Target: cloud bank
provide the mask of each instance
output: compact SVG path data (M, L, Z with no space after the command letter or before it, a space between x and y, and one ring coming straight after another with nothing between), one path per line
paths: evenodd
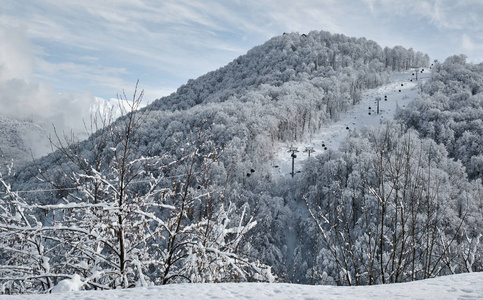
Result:
M0 26L0 48L0 110L2 114L20 119L25 118L38 118L46 122L52 123L62 128L69 127L75 129L79 129L79 123L82 124L82 119L89 115L89 108L94 98L88 94L59 94L48 84L34 81L32 76L35 65L35 59L32 53L31 45L26 37L26 33L23 29Z
M33 79L33 71L35 67L35 58L32 53L32 49L24 29L0 26L0 73L0 114L9 118L22 121L27 120L44 128L30 135L25 133L19 137L24 139L24 143L32 148L35 156L45 155L50 149L48 135L52 133L54 127L60 132L75 132L80 138L85 137L83 119L89 120L90 110L95 101L94 97L87 93L61 94L55 91L53 87L46 83L38 82ZM37 136L43 131L45 136Z

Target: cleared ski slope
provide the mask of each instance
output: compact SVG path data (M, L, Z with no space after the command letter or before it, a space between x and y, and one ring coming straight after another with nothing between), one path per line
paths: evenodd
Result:
M392 73L388 84L364 92L361 102L354 106L348 111L340 115L338 120L331 124L324 127L317 133L304 142L298 142L291 144L279 144L278 152L274 155L273 166L273 172L274 178L290 177L292 170L292 162L291 153L289 150L291 146L298 149L294 163L295 167L295 175L302 169L302 164L308 156L309 152L304 152L308 147L312 147L316 151L311 153L312 156L319 154L330 149L337 150L340 144L347 136L351 130L359 130L366 126L377 127L382 120L393 118L396 110L398 106L404 107L410 103L418 94L418 83L425 80L430 77L430 69L424 69L424 73L419 73L417 82L414 71L410 71L399 73ZM377 114L377 98L379 98L379 114Z

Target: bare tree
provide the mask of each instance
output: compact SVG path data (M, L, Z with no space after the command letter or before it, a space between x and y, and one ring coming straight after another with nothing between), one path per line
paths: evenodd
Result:
M458 239L461 235L468 211L467 204L463 206L462 213L456 216L458 199L468 194L468 187L457 182L449 183L454 174L449 175L445 170L447 161L442 159L441 148L431 141L420 140L410 132L404 133L387 126L383 131L370 133L367 137L371 144L371 152L357 162L350 160L351 154L347 153L344 160L337 161L338 167L332 166L331 170L348 168L352 171L344 176L336 176L345 172L341 171L329 177L338 184L327 189L327 199L323 199L324 206L314 205L309 195L304 196L310 213L323 242L322 247L328 249L337 268L337 281L341 284L354 285L399 282L428 278L452 272L448 265L454 255L453 248L460 243ZM473 240L468 239L465 261L472 264L473 256L476 252ZM461 176L464 171L460 167L459 171ZM451 166L452 170L456 170L457 166ZM326 162L330 166L334 162Z
M164 284L175 282L261 280L269 280L271 276L269 268L241 253L238 247L244 236L256 223L242 213L240 216L233 206L223 207L223 201L217 187L210 180L211 166L217 162L221 152L209 140L202 129L189 135L186 141L181 141L179 155L161 155L144 157L138 153L140 139L150 110L140 110L143 92L138 93L137 86L130 101L125 94L118 99L122 116L114 122L110 114L91 118L89 140L74 144L75 139L56 133L54 145L60 167L47 170L39 170L40 177L61 192L50 204L29 203L22 206L31 217L42 211L48 217L48 221L35 223L35 231L25 227L22 232L31 231L40 234L45 244L40 248L52 255L46 259L57 267L42 271L43 290L50 290L59 279L80 276L85 288L106 289L120 287L125 288L137 285ZM41 262L45 260L41 252L37 255ZM123 109L127 102L128 111Z

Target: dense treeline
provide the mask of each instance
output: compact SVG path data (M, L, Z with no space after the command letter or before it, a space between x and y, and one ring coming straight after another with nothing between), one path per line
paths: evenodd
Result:
M312 194L317 188L337 184L333 177L321 176L324 166L316 164L306 172L326 182L297 183L273 180L270 162L276 142L302 140L359 101L361 91L386 83L389 72L429 65L429 56L401 47L383 49L372 41L321 32L312 32L307 35L285 34L254 48L225 67L190 81L174 93L137 112L138 98L134 96L132 109L116 121L94 117L88 128L89 138L81 143L61 134L52 141L59 150L21 170L0 178L3 188L0 216L0 273L1 291L7 293L50 291L61 279L81 280L85 289L101 289L176 282L206 282L271 280L270 267L280 281L317 283L332 279L341 284L366 284L422 278L447 272L430 258L421 265L414 266L409 277L406 264L401 263L390 270L376 267L371 274L360 277L346 266L341 266L338 255L330 256L327 250L344 245L328 243L337 234L322 226L316 227L304 201L325 201L328 208L334 198L319 199ZM390 228L375 229L373 236L390 237L399 223L413 216L380 212ZM375 174L373 181L360 188L367 199L354 196L357 201L374 201L376 195L397 202L383 193L370 196L371 188L380 193ZM396 233L407 245L435 231L418 231L416 235ZM461 230L449 228L444 237L473 238L471 234L461 236ZM370 248L378 255L386 255L392 249L385 241L383 246ZM360 203L355 212L368 217L368 207ZM373 256L374 265L395 261L394 257L378 260ZM369 147L363 150L376 153L369 160L377 161L378 152ZM434 253L426 248L416 254L430 256ZM365 228L370 228L377 220L367 218ZM421 222L443 222L440 214L436 221L428 217ZM431 246L442 235L428 237ZM342 192L342 187L333 186L331 192ZM353 154L351 165L356 164L358 154ZM395 140L403 134L392 131ZM18 195L15 190L34 192ZM403 251L405 259L416 259ZM461 214L469 210L462 203ZM479 266L476 259L468 267ZM333 163L326 157L317 160ZM347 280L347 276L359 278L354 281ZM448 269L460 271L459 266ZM428 211L421 208L420 215Z
M314 271L312 280L323 282L332 280L338 284L353 285L403 282L449 274L482 270L481 251L478 246L482 227L481 215L483 210L481 181L469 182L466 177L464 166L448 157L445 148L430 139L420 139L415 131L403 131L399 124L386 123L378 129L352 133L337 152L330 152L308 161L303 177L299 184L301 197L305 200L315 222Z
M481 245L483 226L481 219L483 211L481 176L481 108L480 101L483 82L482 65L466 63L465 56L449 57L443 64L435 63L429 81L419 85L422 94L406 108L400 108L398 114L398 124L387 123L379 129L353 132L337 152L331 151L308 161L301 180L294 185L286 195L306 204L313 223L309 221L300 223L298 232L311 232L299 245L298 252L293 253L298 263L307 266L306 278L313 282L354 285L401 282L441 275L483 270L483 251Z
M411 106L400 112L399 119L403 122L419 131L422 136L429 137L440 143L444 144L450 156L461 161L465 167L470 178L482 178L483 174L483 75L483 64L469 64L463 55L449 57L442 63L436 63L433 69L431 79L427 84L423 85L421 96L413 102Z
M170 96L160 99L153 104L156 110L182 110L198 104L210 102L224 102L232 96L240 97L249 91L256 90L262 84L277 87L291 81L310 81L315 78L322 80L326 79L337 82L342 85L348 85L344 88L352 97L356 96L356 91L361 89L375 87L384 82L387 77L387 70L406 70L413 66L429 66L429 58L426 54L399 46L382 49L376 42L362 38L354 38L322 31L313 31L306 35L300 35L296 33L285 34L271 39L262 45L253 48L245 55L239 57L224 67L206 74L195 80L190 80ZM333 93L337 95L338 91L334 89Z

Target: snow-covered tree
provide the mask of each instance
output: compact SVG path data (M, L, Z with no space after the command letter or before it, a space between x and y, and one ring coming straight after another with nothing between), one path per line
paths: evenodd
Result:
M443 147L430 140L420 140L415 131L401 132L399 126L388 123L378 131L367 131L353 134L340 149L341 153L322 156L316 164L308 165L306 177L310 185L304 197L321 239L318 261L323 263L319 268L338 280L338 284L358 285L409 281L458 272L464 272L467 264L473 265L479 237L473 233L463 241L464 231L479 225L475 218L482 209L475 207L480 182L469 183L465 176L464 169L460 164L449 159ZM456 262L455 251L462 246L466 254L463 261Z
M203 132L193 132L191 141L179 143L178 155L160 155L145 157L137 153L143 125L150 111L139 111L143 93L138 94L135 90L129 112L113 123L110 119L94 118L90 128L97 129L84 144L92 147L86 149L59 136L55 144L61 167L38 171L43 181L51 183L55 190L66 191L58 194L57 202L50 204L28 203L10 191L9 185L2 181L10 197L16 200L1 206L5 210L2 220L3 235L7 235L9 229L19 227L18 237L4 240L2 251L9 251L13 240L23 238L18 247L30 247L27 258L18 257L13 260L5 253L5 269L10 272L1 278L5 285L12 286L12 282L34 280L33 286L43 286L39 290L50 290L59 279L79 276L84 288L98 288L102 289L177 282L209 282L259 280L273 280L270 269L241 252L245 234L256 224L249 216L223 200L221 194L211 180L213 168L219 160L220 151L205 137ZM40 276L34 277L15 273L16 268L20 270L37 259L38 270L29 267L28 272ZM41 211L46 216L45 220L37 220L36 216ZM25 233L33 233L34 237L23 237ZM23 222L22 226L9 224L15 222ZM58 267L49 269L49 262ZM32 290L27 287L15 291ZM24 259L23 264L18 264L18 259ZM12 263L23 266L14 267Z
M30 214L30 207L26 201L17 193L11 189L11 184L6 181L4 177L0 173L0 293L11 294L45 290L52 287L52 277L51 264L52 250L47 248L49 238L45 234L42 223L34 215ZM11 164L8 169L8 173L12 172Z

